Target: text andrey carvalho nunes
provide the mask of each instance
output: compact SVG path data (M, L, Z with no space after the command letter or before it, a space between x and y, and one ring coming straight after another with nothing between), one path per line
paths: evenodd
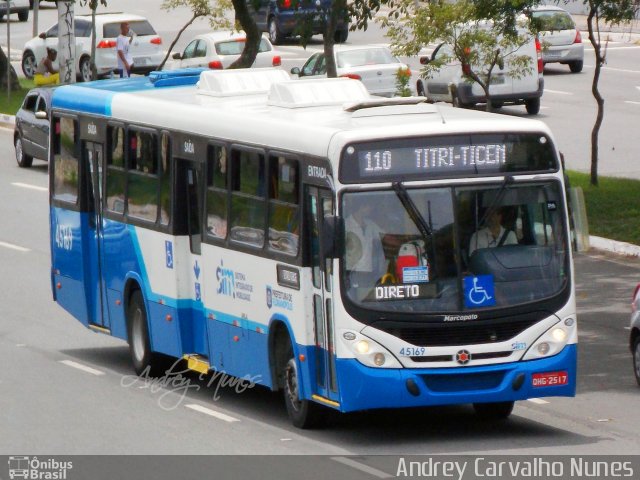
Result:
M530 458L524 457L520 459L513 457L508 461L500 461L490 460L484 457L478 457L472 460L444 461L431 458L425 461L411 461L401 457L397 468L396 477L427 477L442 479L451 478L459 480L463 480L466 474L471 478L483 477L488 478L538 478L543 479L568 476L574 478L596 478L600 479L634 477L635 473L632 462L628 461L611 461L591 459L580 457L569 457L561 461L549 461L539 457Z

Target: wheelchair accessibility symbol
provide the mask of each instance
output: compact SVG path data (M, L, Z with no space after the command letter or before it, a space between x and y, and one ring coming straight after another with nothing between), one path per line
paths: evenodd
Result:
M495 297L493 275L479 275L481 276L465 277L463 284L464 290L465 306L468 308L473 308L491 306L496 305Z

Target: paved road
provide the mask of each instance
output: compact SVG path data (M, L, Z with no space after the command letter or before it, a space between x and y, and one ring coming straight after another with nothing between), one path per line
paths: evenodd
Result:
M477 420L469 406L401 411L386 411L331 417L331 426L321 431L302 432L290 426L281 397L258 387L239 394L231 388L217 389L217 382L191 380L190 385L150 385L133 379L126 345L112 338L90 332L53 303L50 293L46 164L37 161L31 170L18 169L12 156L12 132L0 128L0 291L3 305L0 324L0 454L231 454L292 454L363 455L362 461L376 466L376 454L496 453L517 454L569 453L574 454L631 454L640 451L638 395L627 346L629 303L632 289L640 278L640 263L582 254L576 261L581 339L578 396L574 399L548 399L548 403L520 402L509 422L490 426Z

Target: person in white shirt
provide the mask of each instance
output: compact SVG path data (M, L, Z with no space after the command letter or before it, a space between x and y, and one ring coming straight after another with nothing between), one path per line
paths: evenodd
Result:
M494 209L489 215L486 220L486 227L479 230L472 235L469 245L469 257L478 249L498 247L504 245L514 245L518 243L517 238L514 231L507 230L502 226L503 212L499 209Z
M121 78L129 78L133 65L133 58L129 52L130 46L130 30L128 22L122 22L120 26L121 32L116 41L118 64L118 69L119 69Z

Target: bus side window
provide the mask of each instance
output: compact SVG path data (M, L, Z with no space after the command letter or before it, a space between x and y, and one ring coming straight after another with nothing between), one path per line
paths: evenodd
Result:
M210 146L208 149L207 164L206 218L206 230L208 234L216 238L224 239L227 235L228 207L228 200L227 151L225 147L217 146Z
M70 118L64 117L54 118L54 166L53 195L54 199L74 204L77 203L79 188L79 161L78 146L76 141L78 132L76 121Z
M108 135L106 185L106 208L116 213L123 214L125 209L125 196L126 180L125 159L125 144L124 129L121 127L114 127L112 126L107 129Z
M160 154L160 167L160 221L161 225L167 225L170 223L171 215L171 141L168 133L163 133L161 137Z
M157 174L157 136L152 133L130 130L129 134L128 183L127 213L129 217L155 222L158 214L158 192L159 180Z
M237 242L261 248L264 244L265 220L265 211L266 205L264 192L265 188L265 156L256 152L232 150L232 187L231 220L230 239Z
M294 256L298 254L299 234L299 201L298 197L299 187L299 166L298 161L281 157L270 157L269 186L270 191L269 198L269 250Z

